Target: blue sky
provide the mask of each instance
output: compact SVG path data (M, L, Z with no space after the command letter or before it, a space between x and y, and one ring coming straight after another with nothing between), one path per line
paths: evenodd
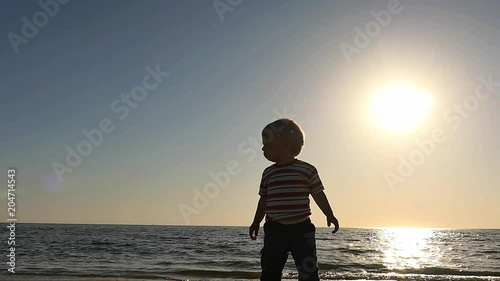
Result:
M261 172L269 164L257 148L252 148L247 138L258 137L264 126L284 113L298 121L306 132L306 145L300 157L317 166L332 204L341 221L351 226L499 227L500 208L495 199L500 198L498 170L499 166L498 89L454 131L442 118L443 112L473 93L480 76L500 80L498 47L500 43L498 11L500 4L493 1L455 1L421 2L400 0L400 9L360 53L347 60L340 47L341 43L355 44L355 27L364 28L373 18L369 11L387 10L389 1L244 1L219 17L212 1L74 1L59 5L59 11L25 44L19 45L17 54L7 36L11 32L22 35L23 16L32 21L33 15L42 9L37 1L5 1L0 10L1 31L0 54L2 87L0 153L2 172L11 166L18 169L18 217L21 221L40 222L246 225L251 223L258 198L257 193ZM381 84L409 81L430 91L436 99L436 106L423 125L403 135L377 130L366 115L369 98ZM449 136L413 175L394 190L388 187L383 173L397 169L399 156L405 157L415 149L415 139L429 135L436 128L444 128ZM53 162L65 163L66 145L75 148L83 139L82 130L96 129L103 118L109 118L115 127L72 172L63 174L63 183L54 184ZM241 170L205 207L187 221L178 210L182 203L192 207L196 192L212 181L208 173L222 171L234 160ZM148 66L170 73L123 121L111 108L112 102L142 83ZM322 213L313 205L313 218L322 226ZM3 196L0 203L8 204Z

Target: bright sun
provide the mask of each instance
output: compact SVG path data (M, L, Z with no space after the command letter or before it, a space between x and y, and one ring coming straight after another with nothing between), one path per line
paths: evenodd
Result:
M420 91L410 86L404 85L393 85L381 89L375 96L372 102L371 117L381 126L391 131L399 132L415 128L426 116L432 108L434 102L432 96L428 93L424 91Z

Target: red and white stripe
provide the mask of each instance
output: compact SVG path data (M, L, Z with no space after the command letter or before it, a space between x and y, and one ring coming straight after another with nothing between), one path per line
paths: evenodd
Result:
M325 190L315 167L309 163L299 160L295 160L292 164L284 166L278 166L275 164L265 169L263 173L259 193L260 196L266 197L267 201L266 208L266 221L275 221L286 224L301 222L311 215L309 195Z

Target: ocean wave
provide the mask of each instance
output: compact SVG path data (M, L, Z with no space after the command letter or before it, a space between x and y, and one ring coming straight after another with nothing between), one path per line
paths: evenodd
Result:
M189 269L184 270L179 270L174 273L183 276L190 276L189 280L196 280L196 278L203 278L205 281L208 278L226 278L235 279L233 278L240 279L258 279L260 276L260 272L240 271L221 271L215 270Z
M480 251L480 253L485 254L500 254L500 251L492 250L482 250L484 251Z
M114 242L102 241L92 241L91 244L94 245L111 245L115 244Z
M48 280L54 280L66 278L70 277L73 278L114 278L133 279L146 280L144 279L153 280L184 280L182 279L177 279L164 276L144 273L103 273L79 273L62 271L57 273L55 270L48 272L36 272L32 273L16 272L16 275L24 276L29 277L38 277L51 278Z
M370 253L379 253L379 251L371 249L357 249L351 248L341 247L336 249L337 251L350 254L356 255L360 255Z
M226 279L232 280L239 279L259 279L261 273L257 271L229 271L202 269L179 269L172 271L161 273L148 273L132 271L128 272L117 272L83 273L69 272L60 268L47 271L39 271L35 273L15 273L23 276L52 277L51 280L55 280L67 277L92 278L114 278L160 280L203 280ZM430 270L435 274L421 273L423 274L394 272L386 273L342 273L327 271L326 272L320 271L320 279L325 280L373 280L426 281L439 281L443 280L452 281L500 281L500 274L493 272L489 274L486 272L463 272L463 275L451 274L444 274L451 272L444 269L434 268ZM283 273L283 279L298 279L298 273ZM162 275L165 273L171 276Z
M444 280L451 281L500 281L500 277L492 276L482 276L466 275L462 276L452 275L438 275L416 274L409 274L387 273L340 273L324 272L320 274L320 279L323 280L390 280L407 281L440 281ZM299 274L295 273L288 273L283 275L283 279L297 279Z
M171 265L172 263L173 262L165 261L162 261L154 263L156 265Z
M472 271L453 269L449 268L433 267L428 267L424 268L416 269L411 269L393 270L394 272L402 274L413 274L436 275L440 276L445 275L454 276L452 275L459 276L489 276L500 277L500 272L484 271Z

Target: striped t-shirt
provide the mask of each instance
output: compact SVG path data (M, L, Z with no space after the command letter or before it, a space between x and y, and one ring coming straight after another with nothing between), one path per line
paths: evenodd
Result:
M297 159L293 162L284 166L278 166L275 164L266 168L263 173L259 191L259 195L266 198L266 221L274 221L286 224L290 224L303 221L311 215L309 194L314 194L320 192L324 189L316 168L312 165L306 162Z

